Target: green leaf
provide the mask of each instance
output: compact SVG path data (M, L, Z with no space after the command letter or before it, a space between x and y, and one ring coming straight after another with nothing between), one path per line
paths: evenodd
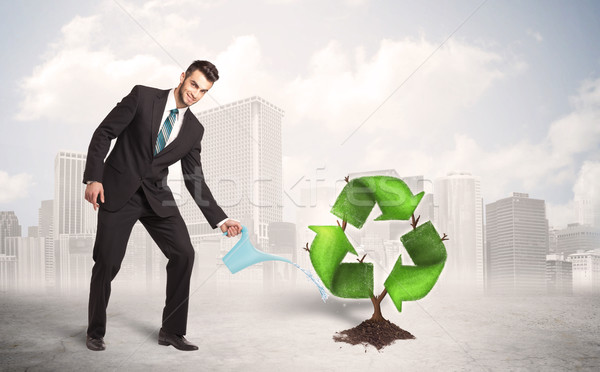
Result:
M413 214L424 194L424 192L414 195L405 183L401 180L397 178L388 176L369 176L351 180L344 188L336 200L332 208L331 213L346 221L357 228L361 228L364 224L376 202L383 214L375 220L408 220Z
M308 226L317 234L310 247L310 256L311 262L316 272L321 279L323 283L333 295L344 298L369 298L373 291L373 265L369 263L342 263L345 256L349 253L358 255L344 232L339 226Z
M445 247L439 235L430 220L422 225L402 236L401 241L416 266L404 266L401 261L401 257L399 257L391 273L386 280L384 284L398 311L401 311L402 305L402 301L410 301L417 300L426 296L435 284L446 262L447 254Z

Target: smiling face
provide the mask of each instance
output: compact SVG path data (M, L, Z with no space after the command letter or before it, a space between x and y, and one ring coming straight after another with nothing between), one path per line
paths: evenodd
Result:
M212 87L213 83L207 80L203 73L198 70L194 70L188 77L185 77L185 73L182 73L180 77L180 83L175 90L175 96L177 108L182 108L190 106L194 104L200 100L208 90Z

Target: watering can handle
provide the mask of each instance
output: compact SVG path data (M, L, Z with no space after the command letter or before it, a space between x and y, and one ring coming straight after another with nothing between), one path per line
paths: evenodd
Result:
M241 238L245 237L247 233L247 229L243 224L242 227L242 232L241 230L242 235ZM229 235L228 234L226 230L224 233L221 233L225 236Z

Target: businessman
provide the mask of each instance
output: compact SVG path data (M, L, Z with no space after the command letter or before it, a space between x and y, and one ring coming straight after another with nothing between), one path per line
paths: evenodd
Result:
M92 272L89 303L89 314L86 345L91 351L105 350L106 312L111 290L111 282L118 273L133 226L139 220L168 259L166 300L158 340L159 345L171 345L180 350L195 350L199 348L185 338L188 312L188 301L194 253L188 232L167 183L168 167L180 160L186 187L212 228L218 228L232 238L242 231L239 222L230 219L218 205L204 179L200 156L204 128L189 108L203 97L219 78L217 68L209 61L194 61L180 77L179 86L170 90L162 90L138 85L111 111L94 132L88 150L83 180L86 185L85 198L98 212L98 224L93 256L95 262ZM116 144L106 160L111 142L116 137Z

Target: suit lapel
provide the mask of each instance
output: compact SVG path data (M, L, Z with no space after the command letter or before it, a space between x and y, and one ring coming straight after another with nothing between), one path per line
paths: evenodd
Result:
M153 110L151 126L152 138L152 143L151 141L152 149L152 154L154 151L154 147L156 143L159 129L160 128L162 116L164 112L167 100L167 96L170 90L166 90L158 93L155 98L153 104Z

